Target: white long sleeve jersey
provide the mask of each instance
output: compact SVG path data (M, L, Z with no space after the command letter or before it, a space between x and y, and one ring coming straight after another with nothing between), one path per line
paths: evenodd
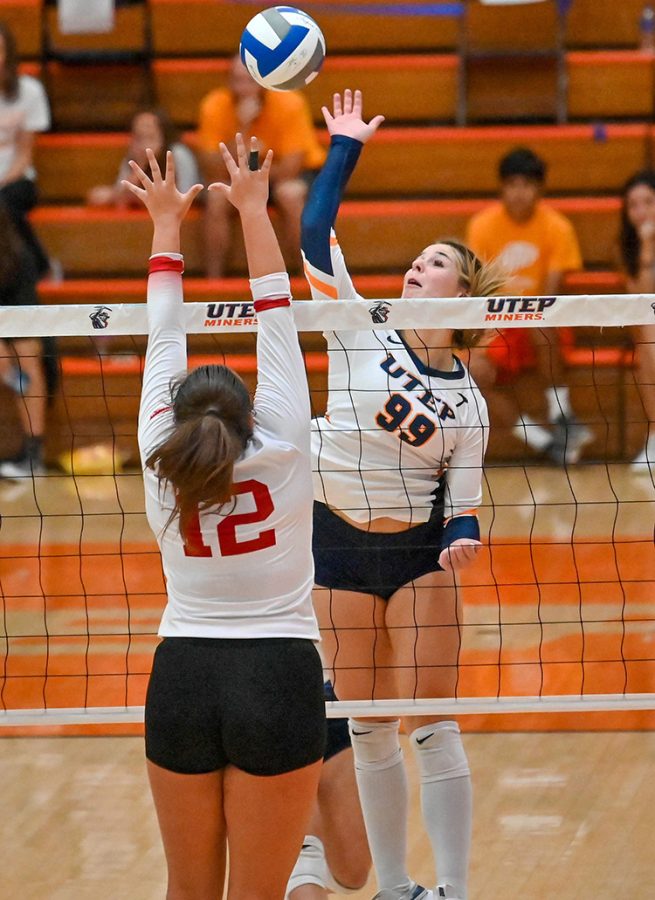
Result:
M312 484L310 442L310 409L306 376L290 305L289 278L283 273L251 281L259 325L257 344L258 384L254 402L254 434L234 470L235 497L221 510L201 511L184 544L175 518L166 526L174 505L171 487L160 485L156 473L145 466L145 459L163 442L174 426L170 389L171 380L187 370L180 255L157 256L148 281L149 336L140 406L138 436L144 475L147 519L159 543L167 585L168 601L160 624L159 635L226 638L296 637L318 640L319 636L311 601L313 566L311 551L312 517Z
M431 513L435 490L445 477L444 519L476 514L482 498L482 466L488 435L489 424L486 402L461 361L454 357L450 373L427 368L396 331L326 332L329 359L327 414L313 421L312 442L315 498L362 523L383 515L415 524L427 521ZM305 270L315 299L360 299L347 271L341 251L333 233L330 248L333 274L319 270L305 257Z

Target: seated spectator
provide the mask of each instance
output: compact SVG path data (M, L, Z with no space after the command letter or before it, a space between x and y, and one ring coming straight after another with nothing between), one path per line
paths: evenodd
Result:
M583 267L579 246L572 224L542 199L546 170L545 162L530 150L519 148L506 155L499 163L500 200L471 218L467 232L467 241L472 250L486 261L497 258L510 277L506 293L514 295L554 295L560 292L564 273ZM536 369L543 387L548 423L540 423L519 410L517 403L505 397L506 415L513 424L513 434L535 450L548 456L558 464L578 462L583 447L594 437L589 429L579 423L572 407L569 389L565 381L559 334L555 329L505 329L489 344L484 362L479 355L470 362L474 376L483 391L500 377L507 381L513 379L525 369Z
M622 222L620 236L621 263L627 277L627 288L630 293L655 294L655 170L645 170L637 173L627 181L622 194ZM648 424L645 446L633 461L634 471L646 474L655 471L655 325L634 326L631 330L637 349L637 361L636 378L641 400Z
M18 453L14 459L0 460L0 478L17 479L43 473L43 441L45 430L46 400L46 386L42 356L42 341L38 338L0 340L0 378L13 390L16 400L18 413L23 429L23 441ZM14 225L7 209L0 204L0 305L38 305L37 284L39 279L38 264L32 250L25 242Z
M113 184L94 187L87 196L87 202L92 205L140 206L140 203L122 182L125 180L134 183L135 175L128 162L133 159L148 175L150 171L145 148L151 148L155 153L161 169L165 168L166 151L170 149L174 157L177 181L181 191L185 192L200 180L196 159L190 148L180 142L177 131L166 112L160 109L145 109L136 113L132 119L129 143Z
M38 276L44 276L49 270L49 261L28 220L28 214L37 203L36 174L33 165L33 149L34 133L48 130L50 126L50 111L46 94L40 82L31 76L18 74L18 54L13 34L8 26L0 20L0 201L4 206L20 237L26 244L35 261Z
M295 91L277 92L264 90L252 78L238 56L232 60L228 87L215 89L206 96L201 103L197 144L206 182L228 181L218 144L223 141L231 151L235 133L239 131L247 138L255 134L259 138L262 156L270 148L275 152L270 178L271 197L281 218L282 230L280 237L288 268L295 271L300 267L300 218L311 177L323 163L325 154L318 142L308 105L303 95ZM206 243L206 269L208 277L222 277L225 273L232 237L233 212L222 193L214 191L207 196L205 239Z

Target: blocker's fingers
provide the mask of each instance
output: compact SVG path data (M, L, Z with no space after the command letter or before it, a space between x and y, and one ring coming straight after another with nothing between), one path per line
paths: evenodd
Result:
M144 200L147 195L147 191L145 189L141 188L129 181L122 179L121 182L122 186L128 189L132 193L140 199Z
M135 160L129 160L129 164L131 168L134 172L144 187L148 186L152 183L151 180L141 168Z
M152 179L154 183L157 180L163 180L159 164L155 155L151 148L147 148L146 153L152 174Z
M350 89L346 89L344 92L343 105L343 114L346 115L351 114L353 110L352 93Z
M341 96L338 92L333 95L333 113L334 117L342 115L342 103Z
M269 149L266 154L264 161L261 167L261 171L266 174L268 174L270 170L272 163L274 154L272 149Z
M225 144L221 142L219 146L223 159L225 165L229 175L232 177L239 171L232 155Z
M237 161L239 168L243 168L247 166L247 155L243 137L241 133L237 133L235 141L236 141Z
M165 177L164 179L166 183L175 182L175 163L173 154L171 150L168 150L166 154L166 166Z
M354 92L352 112L360 118L362 117L362 91L358 89Z

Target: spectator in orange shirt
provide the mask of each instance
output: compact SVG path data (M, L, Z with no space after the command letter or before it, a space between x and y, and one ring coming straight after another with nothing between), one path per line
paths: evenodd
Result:
M508 293L515 295L554 295L560 292L564 273L582 268L581 255L576 235L570 221L541 199L547 169L545 163L529 149L518 148L506 155L499 163L500 200L471 218L467 231L467 243L477 255L486 260L497 258L509 274ZM543 453L559 464L578 462L583 447L593 438L591 431L579 422L572 408L569 388L565 382L559 334L555 329L506 329L487 348L487 361L493 372L484 379L481 372L475 371L477 383L499 379L509 380L528 368L535 368L543 383L548 422L540 423L520 411L515 403L508 400L507 414L513 423L513 433L538 452Z
M235 132L241 132L246 140L252 135L258 136L262 155L269 149L274 150L274 160L270 175L271 198L277 208L282 224L281 243L290 269L298 268L300 263L300 217L312 175L322 166L325 154L318 142L308 106L303 95L295 91L277 92L264 90L251 77L239 57L235 56L232 61L228 87L213 90L201 102L197 147L206 182L228 181L218 143L223 142L232 150ZM220 277L224 275L231 242L233 218L232 211L222 192L210 192L207 199L205 240L206 244L206 268L208 277Z

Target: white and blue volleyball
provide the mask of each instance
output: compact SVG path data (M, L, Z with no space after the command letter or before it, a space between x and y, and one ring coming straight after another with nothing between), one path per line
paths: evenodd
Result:
M284 91L302 88L318 75L325 55L325 42L322 32L314 20L304 12L293 7L277 6L262 11L252 18L243 32L239 50L242 61L255 81L266 89L277 91Z

